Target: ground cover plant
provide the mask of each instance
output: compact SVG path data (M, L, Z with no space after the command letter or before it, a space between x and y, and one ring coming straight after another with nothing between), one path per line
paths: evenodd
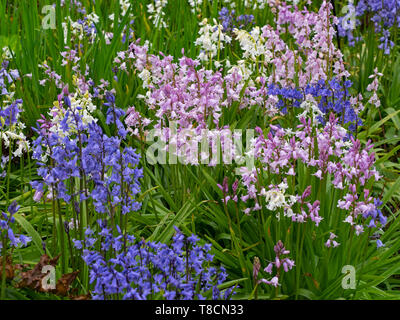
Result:
M16 1L0 0L0 299L204 300L329 299L400 299L400 174L400 55L397 34L400 23L400 1L170 0L108 0Z

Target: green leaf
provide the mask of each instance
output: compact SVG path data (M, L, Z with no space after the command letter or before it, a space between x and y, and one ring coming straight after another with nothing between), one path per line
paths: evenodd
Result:
M388 115L384 118L381 120L377 122L368 130L364 131L359 134L359 138L362 139L366 139L367 137L367 131L369 135L379 130L383 125L385 123L396 115L400 112L400 110L398 110Z
M391 187L388 191L386 191L382 200L383 204L386 204L391 198L395 192L399 192L400 190L400 176L396 181Z
M24 217L17 213L13 215L15 219L26 232L32 239L33 242L41 255L45 254L44 253L42 242L42 240L39 234L38 233L33 227ZM51 257L50 253L47 254Z
M298 291L298 295L301 296L302 296L310 300L316 300L317 298L315 294L311 291L303 288L300 288Z

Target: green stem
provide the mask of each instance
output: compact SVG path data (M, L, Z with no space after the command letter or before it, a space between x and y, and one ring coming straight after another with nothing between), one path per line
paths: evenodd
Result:
M53 225L53 247L53 255L56 255L57 249L57 241L56 222L56 204L55 197L54 184L52 187L52 207Z
M57 209L58 213L59 223L60 235L59 233L60 239L61 261L62 273L63 274L67 273L66 272L66 258L65 245L64 232L64 228L61 210L60 201L61 200L57 200Z
M355 299L358 287L361 279L362 273L366 263L366 258L368 251L369 238L371 233L371 229L369 229L364 248L362 257L362 262L360 270L357 277L357 284L355 289L353 298ZM357 257L357 261L358 263L358 259L361 252L361 249Z
M298 257L298 265L296 260L296 265L297 263L296 271L296 300L298 299L298 295L300 286L300 276L301 270L302 258L303 248L306 230L306 224L303 224L301 239L300 247L298 249L297 247ZM300 232L300 227L298 231L299 231L297 239L298 240L299 240ZM298 241L296 242L299 243Z

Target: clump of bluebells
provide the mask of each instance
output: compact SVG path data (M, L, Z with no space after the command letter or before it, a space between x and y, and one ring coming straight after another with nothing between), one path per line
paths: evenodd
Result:
M223 194L222 205L227 215L233 217L229 226L240 238L248 225L253 225L252 234L244 233L248 238L253 237L254 243L260 243L254 254L269 262L265 272L272 274L272 278L263 277L260 281L257 276L261 266L260 260L255 260L253 272L254 294L257 295L257 290L266 290L259 286L261 282L267 284L267 291L273 295L279 295L279 288L286 293L295 286L308 286L307 281L301 279L304 272L315 278L315 270L330 268L322 261L328 261L335 255L345 250L347 259L355 264L360 262L359 246L367 247L374 242L378 250L385 245L380 238L387 223L387 219L380 209L382 202L372 193L372 186L382 178L375 167L375 155L370 141L363 147L360 141L348 135L348 131L340 124L340 119L331 112L328 121L323 125L317 121L313 121L312 114L317 117L320 111L316 105L308 101L308 116L300 115L299 119L301 123L294 129L270 124L263 130L257 126L252 145L252 153L255 165L239 166L238 170L242 179L233 181L230 194L228 178L224 178L223 184L219 186ZM283 239L281 234L285 235L285 245L294 255L296 263L287 256L288 252L280 241L274 248L275 257L271 256L273 240ZM313 274L309 273L313 266L306 261L313 260L315 256L321 257L321 262L316 262ZM316 281L329 283L337 278L335 269L327 281L319 277ZM293 268L295 269L294 276L282 277L283 273ZM305 249L312 245L312 254Z
M39 121L38 128L34 130L38 133L38 137L34 142L32 158L36 160L39 167L37 172L41 179L30 183L35 191L33 199L37 201L51 200L53 211L53 235L60 239L62 245L67 237L72 267L76 268L78 263L83 264L78 258L82 252L72 253L71 237L80 240L84 238L84 229L100 217L109 217L112 222L113 229L122 228L126 233L127 227L127 214L139 210L142 204L136 199L140 189L140 180L143 176L142 170L139 166L140 156L135 149L124 145L125 131L121 123L120 117L124 116L124 112L115 106L115 99L112 92L105 92L106 101L105 105L108 107L106 123L115 125L117 130L117 136L107 136L96 122L91 113L95 108L92 102L92 95L87 91L83 94L78 86L77 91L73 96L69 93L67 88L59 95L54 107L50 111L50 119L43 118ZM68 262L66 250L61 250L61 262L64 273ZM67 208L64 214L61 203L65 203ZM81 277L83 282L87 280L82 272ZM58 232L55 227L59 224ZM58 213L58 222L55 218Z
M258 283L263 283L277 287L281 284L278 283L281 276L282 278L283 272L288 272L295 266L295 262L291 259L286 256L291 252L288 250L286 250L281 240L280 239L274 247L275 257L274 261L271 261L268 266L263 270L271 275L276 268L276 272L272 279L268 280L264 278L258 280ZM257 278L257 276L255 273L254 277Z
M243 29L249 26L254 23L254 16L252 15L247 15L243 14L236 17L235 13L235 9L230 11L225 7L224 7L219 11L219 15L218 19L220 20L223 27L223 32L231 32L234 28Z
M17 248L22 246L26 246L31 240L31 238L22 234L20 235L15 234L12 228L12 224L14 224L15 220L14 216L18 211L20 207L15 200L8 208L8 214L2 211L0 218L0 257L7 251L8 247L9 246L13 248Z
M246 221L253 221L255 229L255 239L266 244L260 248L270 248L274 238L281 238L282 233L287 234L285 244L295 254L296 260L296 283L301 283L300 274L309 271L302 260L307 254L301 250L303 241L310 241L317 255L328 256L341 245L347 249L350 257L355 248L349 240L355 238L362 245L368 244L371 240L369 235L374 233L377 249L384 245L379 237L388 221L380 209L382 202L371 194L371 186L381 178L374 165L375 159L370 140L363 148L360 141L348 135L347 130L340 125L340 120L331 112L328 120L324 125L312 119L311 114L317 115L321 112L315 104L308 102L308 117L300 115L300 123L295 130L283 128L277 125L270 125L264 130L258 127L252 145L252 153L254 157L254 166L243 166L238 168L242 178L232 183L232 193L229 192L228 177L220 187L224 197L222 201L225 211L238 217L234 229L240 235L245 227L239 216L239 209L246 216ZM282 281L280 275L294 267L294 262L286 256L290 252L279 242L274 248L276 257L264 270L271 274L275 267L277 273L270 279L264 279L259 281L277 288ZM258 262L254 267L255 291L258 280L256 275L261 267ZM268 249L262 259L271 260Z
M317 12L310 11L306 6L302 11L297 6L278 1L272 1L268 3L276 13L275 26L268 25L262 26L256 26L249 31L234 29L235 38L239 43L242 50L241 54L243 58L231 67L239 70L246 80L250 78L250 85L258 77L263 77L268 84L275 84L284 87L297 87L304 88L309 84L313 84L321 80L328 81L335 77L339 79L347 79L350 75L345 67L342 53L335 45L335 26L337 19L332 14L332 4L324 0Z
M362 36L355 35L356 28L358 27L369 28L364 22L370 20L373 24L375 32L379 35L379 47L387 56L391 51L395 44L392 40L391 30L392 31L400 26L400 1L396 0L361 0L354 7L353 3L349 3L347 14L339 18L338 28L340 37L346 37L350 46L354 46L356 42L362 41Z
M319 119L323 125L325 124L331 111L341 120L342 124L349 124L349 130L354 131L357 126L362 126L362 121L357 115L357 111L352 106L348 89L352 86L352 82L348 80L342 82L337 80L336 77L326 83L320 80L317 84L309 85L305 88L305 94L310 95L319 102L318 105L319 108L325 116L325 119L320 116Z
M38 173L44 181L33 181L32 185L36 191L35 200L39 200L47 190L50 198L62 199L68 203L92 199L97 212L114 215L118 206L123 214L140 209L140 204L134 199L140 190L139 180L142 176L142 169L138 168L140 157L132 147L123 147L123 140L126 136L126 132L120 120L125 113L114 105L115 99L112 93L107 93L107 124L115 123L118 130L118 136L108 137L94 119L82 113L82 107L78 106L74 108L67 93L59 102L57 108L59 123L43 119L37 131L40 136L34 141L33 158L37 160L39 165ZM83 181L83 185L78 186L71 182L75 177Z
M250 169L246 167L240 168L242 175L241 183L245 186L245 192L239 198L246 205L242 212L246 214L266 209L276 212L278 221L282 215L297 223L305 223L308 219L314 222L317 227L322 224L324 217L320 217L320 199L306 200L313 196L311 186L306 186L300 194L290 194L290 189L293 193L297 183L296 180L301 162L308 168L310 176L314 176L324 183L329 175L331 183L334 189L346 191L341 198L337 201L336 206L344 211L343 221L351 225L354 232L358 235L362 233L365 225L372 228L380 227L386 225L386 219L378 208L382 203L371 196L367 183L372 180L378 181L381 177L374 166L375 158L370 140L363 149L360 141L353 138L347 139L347 134L345 129L339 125L339 119L331 113L328 121L321 129L309 118L300 117L301 125L297 125L297 130L285 129L271 124L269 132L265 134L260 128L256 129L258 135L254 141L254 154L256 167ZM265 180L265 186L259 183ZM367 221L368 217L374 217Z
M8 248L20 248L27 245L31 241L30 237L23 235L18 235L13 232L12 226L15 222L14 216L18 211L20 207L14 200L8 208L8 214L4 212L1 212L0 219L0 274L1 286L0 299L4 300L6 289L6 278L9 277L7 264L11 262L11 256L8 252Z
M1 93L0 93L2 96L9 95L13 92L9 90L8 86L12 84L15 80L19 79L19 74L18 70L14 69L10 69L9 66L10 62L8 60L4 59L1 64L0 75L0 85Z
M90 277L90 283L94 284L93 299L110 299L121 298L125 300L132 299L136 300L153 299L180 300L202 300L207 298L218 299L229 299L233 292L232 288L222 291L217 288L228 277L223 267L217 268L211 265L214 256L210 254L211 244L200 245L198 236L192 235L186 238L176 226L171 245L137 239L133 236L128 234L122 234L121 229L115 234L105 220L98 220L100 232L96 233L90 229L85 230L86 237L85 241L75 241L75 244L79 249L83 247L83 259L89 267Z
M4 169L7 163L11 160L17 157L21 157L23 153L29 149L29 142L23 132L25 127L24 123L19 120L22 109L21 106L23 102L22 99L15 98L15 83L20 77L18 70L10 68L10 61L6 59L8 55L4 53L0 71L0 169ZM1 170L0 177L5 177L6 171ZM7 150L9 154L3 154L3 147Z
M71 37L70 41L75 49L78 51L82 50L83 52L85 46L92 44L99 40L99 32L104 38L106 45L110 45L114 36L113 29L114 31L114 23L120 26L124 17L129 13L130 20L128 24L124 25L121 31L122 39L123 44L127 39L129 40L133 38L134 31L132 26L134 22L133 15L129 9L131 5L128 0L119 0L120 9L119 16L114 18L114 13L110 14L107 18L111 21L110 26L110 31L104 30L97 30L96 25L100 22L100 18L93 10L92 12L83 6L81 1L71 0L69 5L70 15L65 17L62 25L64 32L64 43L67 44L67 37ZM65 1L61 1L61 7L65 6ZM77 17L75 21L71 19L71 15Z
M290 107L300 108L303 112L298 116L314 116L321 124L325 124L331 111L341 120L342 124L348 124L349 131L355 131L357 126L362 126L362 121L358 116L358 110L352 107L352 103L351 96L348 90L352 85L351 81L347 80L343 82L334 78L328 82L321 80L315 83L310 83L304 88L288 88L273 84L267 85L267 91L270 96L277 96L279 99L277 105L285 115ZM313 101L313 105L317 105L318 109L310 110L309 105L309 101ZM265 82L262 78L261 83Z
M50 119L43 118L38 121L38 128L32 128L37 132L38 136L34 142L32 158L36 160L39 167L36 171L41 179L30 183L35 191L33 199L37 202L51 200L53 211L53 235L59 239L63 248L63 243L68 243L70 260L73 268L77 268L79 263L83 267L83 261L78 258L83 252L73 252L71 241L72 237L78 240L84 239L84 231L86 227L90 227L95 220L108 218L112 221L111 225L114 231L121 227L126 234L128 221L127 214L139 210L142 204L136 199L140 191L140 180L143 176L142 170L139 166L140 156L135 149L125 145L126 131L120 119L125 115L124 111L115 105L115 99L113 91L106 91L104 95L107 112L106 124L116 128L115 135L108 136L98 124L92 113L96 108L86 85L78 86L74 94L69 93L68 87L65 87L49 113ZM68 264L66 251L61 249L61 264L65 273ZM81 276L81 281L87 281L82 271ZM56 252L56 245L52 248ZM65 203L66 210L62 209ZM59 224L58 231L55 227Z

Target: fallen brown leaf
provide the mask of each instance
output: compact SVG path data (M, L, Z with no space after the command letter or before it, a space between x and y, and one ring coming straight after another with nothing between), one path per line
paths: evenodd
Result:
M14 271L15 269L12 263L11 255L6 257L5 273L6 279L10 279L9 280L13 279L15 274ZM3 269L3 257L0 257L0 279L2 279Z
M43 268L47 265L56 266L60 255L52 259L45 254L41 256L39 261L32 270L29 270L25 272L21 272L21 281L17 285L18 288L22 288L27 287L40 292L47 292L47 290L43 289L42 285L42 281L46 274L47 273L42 273Z
M74 272L62 275L62 277L58 280L56 285L56 289L52 291L54 294L62 296L66 296L69 290L70 290L70 286L72 283L76 278L79 272L79 270Z

